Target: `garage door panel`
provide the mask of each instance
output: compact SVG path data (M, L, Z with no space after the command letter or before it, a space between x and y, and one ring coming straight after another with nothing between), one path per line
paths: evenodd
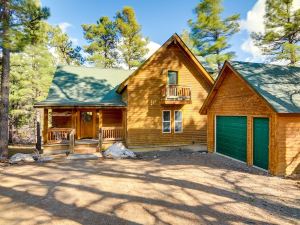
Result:
M269 153L269 119L267 118L254 118L253 125L253 163L254 165L267 170L268 169Z
M216 121L216 150L217 152L231 157L242 161L246 162L247 154L247 117L237 116L217 116Z

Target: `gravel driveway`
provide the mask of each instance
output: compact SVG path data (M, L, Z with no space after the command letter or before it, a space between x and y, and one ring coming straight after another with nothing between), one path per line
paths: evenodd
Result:
M299 224L300 214L300 202L299 181L269 176L258 170L250 169L242 164L217 155L174 151L175 152L146 153L141 160L70 160L60 159L50 163L21 165L4 167L0 167L0 224L27 224L158 224L293 224Z

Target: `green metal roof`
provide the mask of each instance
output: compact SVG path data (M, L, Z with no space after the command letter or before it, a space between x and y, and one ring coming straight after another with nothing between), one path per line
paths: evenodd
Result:
M230 64L242 77L245 81L249 83L252 88L266 100L273 107L276 112L281 113L300 113L300 67L276 65L259 63L240 62L236 61L231 61Z
M50 88L46 100L43 101L36 104L36 106L124 106L126 105L122 100L121 96L116 91L116 89L120 83L128 77L133 71L117 69L106 69L93 67L75 66L59 66L56 71Z

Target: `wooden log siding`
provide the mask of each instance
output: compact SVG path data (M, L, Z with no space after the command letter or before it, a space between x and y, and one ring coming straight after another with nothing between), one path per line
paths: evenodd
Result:
M127 87L127 98L128 102L127 111L127 143L129 147L140 146L176 145L185 144L191 144L196 143L206 145L206 115L199 115L199 111L211 87L211 86L195 67L180 46L171 43L166 50L158 53L149 61L133 76L129 79ZM167 85L167 76L168 70L178 71L179 80L178 85L186 86L190 87L192 104L172 105L165 105L161 104L161 91L162 85ZM162 110L171 110L171 124L172 132L169 134L162 134ZM174 110L181 110L183 114L183 133L174 133Z
M288 175L294 173L300 173L300 114L298 117L294 116L278 116L278 121L277 132L278 132L276 145L278 149L278 163L276 169L280 175Z

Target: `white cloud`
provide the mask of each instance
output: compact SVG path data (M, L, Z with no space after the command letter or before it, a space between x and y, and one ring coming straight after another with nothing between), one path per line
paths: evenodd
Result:
M251 10L248 11L246 19L240 21L241 30L246 30L249 36L248 37L242 44L241 47L242 50L252 55L245 60L249 61L264 61L267 57L263 56L260 50L257 46L255 46L253 41L250 36L251 31L252 32L264 32L264 19L266 4L266 0L258 0ZM292 9L293 11L300 8L300 1L298 0L294 0L293 2Z
M254 62L263 61L265 60L265 56L263 56L260 49L256 46L255 45L253 40L250 37L244 41L241 46L241 49L246 52L250 54L252 56L247 58L246 57L246 61Z
M72 27L72 24L71 24L67 22L61 22L63 23L59 23L58 25L63 32L65 33L66 32L68 28Z
M264 60L264 56L262 56L260 49L256 46L250 36L251 31L252 32L263 32L264 30L264 22L265 6L266 0L258 0L251 10L248 11L246 19L240 21L241 30L246 30L248 34L248 38L242 43L241 48L243 51L249 53L251 56L246 59L246 61L262 61Z
M292 6L292 11L294 11L300 8L300 1L298 0L294 0Z
M263 19L265 12L265 6L266 0L258 0L251 10L248 11L247 15L246 20L242 20L240 24L242 30L246 30L249 32L263 32L264 30L264 19Z
M75 46L79 45L79 40L76 38L70 37L71 42L72 40L73 45L75 45Z
M146 54L145 58L147 59L148 58L161 47L161 45L155 42L151 41L150 40L147 46L147 47L149 50L150 51Z

